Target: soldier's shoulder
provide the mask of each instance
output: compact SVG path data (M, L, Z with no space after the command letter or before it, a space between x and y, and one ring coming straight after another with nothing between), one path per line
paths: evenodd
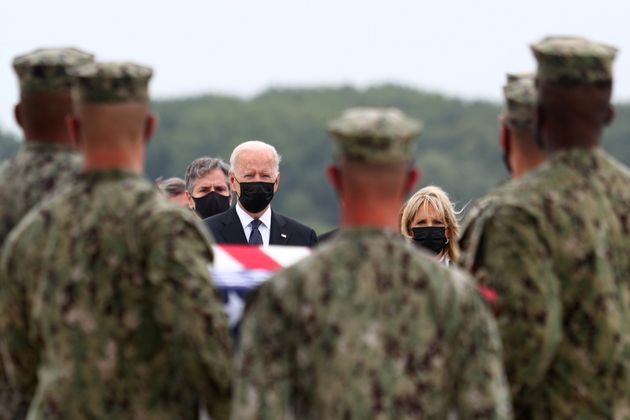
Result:
M189 208L176 204L169 200L151 183L147 179L136 185L136 195L144 197L140 201L137 210L137 214L141 221L150 227L148 229L154 229L160 232L170 232L174 235L183 234L187 232L200 237L208 244L213 243L214 239L199 219Z

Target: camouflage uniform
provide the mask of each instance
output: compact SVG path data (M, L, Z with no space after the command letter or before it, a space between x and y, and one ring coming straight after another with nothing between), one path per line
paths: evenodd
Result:
M12 204L0 206L0 246L10 231L29 210L46 195L52 192L60 185L64 184L79 172L81 163L79 155L70 147L51 143L43 139L31 140L23 146L16 156L0 165L0 202ZM68 69L93 61L93 55L74 49L67 48L63 49L39 49L32 52L15 58L13 65L19 80L22 95L71 89Z
M74 149L66 146L34 141L24 144L17 155L0 165L0 202L4 203L0 208L0 246L4 241L11 230L32 207L46 196L72 180L80 170L81 164L81 159Z
M36 391L29 413L31 419L197 419L200 400L204 400L213 419L228 418L230 399L231 366L227 321L210 282L208 267L212 260L212 252L203 230L189 211L167 201L151 183L133 173L113 169L88 171L78 176L77 181L29 214L10 235L5 246L0 266L0 309L4 315L0 325L10 382L26 396ZM91 80L81 81L77 97L97 103L90 86L100 79L116 79L118 88L116 95L107 94L107 101L146 100L146 88L151 72L147 68L131 66L117 75L120 66L99 64L91 70L84 68L80 75Z
M82 160L75 150L68 146L52 143L44 139L29 139L14 157L0 164L0 203L4 203L0 208L0 247L4 242L9 233L26 214L33 207L45 197L69 182L80 170ZM71 48L61 49L41 49L16 57L13 63L19 82L21 94L28 95L43 92L70 91L70 77L67 69L93 61L93 55ZM15 395L7 385L7 380L1 363L0 366L0 419L11 418L12 413L23 409L17 408L15 404L21 404L19 396Z
M507 73L507 82L503 89L505 101L502 113L508 126L519 128L531 128L533 121L533 109L536 98L535 78L533 73ZM459 242L460 247L464 252L469 246L471 228L475 223L477 219L484 217L484 213L491 204L501 200L501 196L511 189L513 183L511 178L503 181L494 189L481 199L469 210L460 235ZM470 253L463 252L460 262L464 267L471 267L471 262L465 259L470 257Z
M468 278L460 272L449 271L409 244L397 232L374 228L342 228L337 237L300 263L278 273L258 290L245 315L241 346L236 362L237 376L232 414L235 419L259 418L264 419L299 418L325 419L344 418L444 418L455 411L461 418L510 418L508 390L502 371L500 347L496 327ZM382 163L408 161L410 143L418 128L397 111L361 109L349 111L330 126L342 158Z
M553 154L548 161L506 189L499 200L493 200L469 228L467 252L464 263L482 284L492 286L498 293L499 328L502 336L506 369L510 382L515 414L518 418L616 418L630 418L630 385L628 376L630 360L630 285L628 281L630 274L630 171L597 148L575 148ZM579 39L544 39L533 47L539 62L538 77L550 81L569 80L580 84L609 79L614 50Z

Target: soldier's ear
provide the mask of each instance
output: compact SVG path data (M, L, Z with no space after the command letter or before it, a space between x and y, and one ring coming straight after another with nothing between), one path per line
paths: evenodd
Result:
M507 153L509 148L510 132L509 128L506 123L505 118L502 114L499 118L499 144L501 152Z
M404 190L403 192L405 196L409 194L412 190L421 177L421 172L419 168L412 167L408 170L404 186Z
M22 129L23 127L23 123L21 113L21 104L19 103L15 105L14 110L14 116L17 123Z
M143 134L145 143L148 143L154 134L157 126L157 118L154 114L150 114L146 117L145 122L144 132Z
M609 104L606 110L605 116L604 119L604 125L609 125L614 119L615 115L615 111L613 106Z
M65 120L66 126L71 140L75 147L79 148L81 144L81 128L79 120L72 114L67 114Z
M326 174L330 184L337 193L341 194L342 190L341 171L339 167L335 165L331 164L326 167Z

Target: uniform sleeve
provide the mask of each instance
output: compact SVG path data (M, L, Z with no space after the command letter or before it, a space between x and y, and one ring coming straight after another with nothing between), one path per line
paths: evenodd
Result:
M231 399L232 364L231 355L231 346L227 319L217 294L211 282L209 266L212 261L212 252L205 236L197 224L177 214L172 217L168 215L161 215L157 225L152 227L153 237L148 266L149 274L154 291L154 313L163 330L168 334L165 339L172 348L172 352L187 379L199 394L200 398L207 406L208 412L214 420L228 418Z
M232 419L280 419L295 418L291 400L293 381L292 362L294 346L286 338L292 334L291 317L273 285L289 282L288 278L276 275L257 290L250 301L243 320L240 347L237 353L235 368L236 369L235 394L232 410Z
M37 370L39 362L41 342L38 332L34 329L30 319L31 304L27 292L28 268L35 266L38 262L28 258L29 244L33 234L33 229L18 232L18 227L7 239L4 246L0 263L0 339L0 353L2 361L0 368L0 414L12 413L7 417L19 418L25 415L36 388L37 382Z
M468 294L459 314L462 323L451 347L454 355L454 363L451 367L453 372L455 393L455 405L457 413L459 419L508 419L512 418L509 390L503 367L500 340L495 322L478 295L472 287L467 287Z
M530 394L543 378L557 349L561 336L561 303L559 293L559 282L549 256L551 251L543 234L552 236L555 232L543 232L534 218L521 209L508 206L500 206L479 227L479 239L476 246L468 250L471 263L469 268L480 283L493 289L498 294L497 307L498 311L497 318L503 346L505 366L515 406Z

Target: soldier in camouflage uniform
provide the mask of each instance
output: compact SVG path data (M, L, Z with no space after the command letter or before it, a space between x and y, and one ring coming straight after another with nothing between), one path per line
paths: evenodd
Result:
M237 355L235 393L232 415L234 419L437 418L443 419L450 413L457 413L460 419L510 418L509 397L501 363L500 345L495 325L469 279L462 272L448 270L404 240L397 231L400 204L417 179L417 171L410 168L410 146L420 126L396 109L350 109L328 126L339 149L338 165L328 169L329 176L343 203L340 234L308 258L276 275L259 289L245 315L241 348Z
M231 362L227 321L210 281L208 267L213 259L209 241L192 213L168 201L151 183L141 176L144 149L155 122L148 108L148 83L152 73L149 68L127 63L98 63L75 68L76 116L72 128L79 139L85 168L71 187L63 190L25 217L8 238L0 263L0 330L10 383L26 397L36 391L28 413L31 419L197 419L200 400L205 402L214 419L228 418L231 392Z
M0 213L0 247L11 230L35 204L41 201L77 174L80 169L81 159L72 145L70 134L66 127L65 116L71 112L70 77L67 71L72 67L94 61L92 55L73 48L64 49L39 49L32 52L15 58L13 65L19 80L21 99L15 110L17 121L23 130L25 143L16 156L0 165ZM15 405L20 403L19 397L6 387L7 381L2 367L0 364L0 419L10 418L12 412L19 410Z
M80 157L73 147L69 132L66 127L65 116L71 112L72 108L68 70L75 66L92 62L93 56L77 49L67 48L65 49L39 49L32 52L15 58L13 65L19 80L21 93L21 101L16 107L16 118L24 133L25 143L16 156L0 166L0 202L12 204L0 206L0 246L10 231L29 210L46 195L80 171Z
M543 151L536 142L533 131L533 122L534 106L536 98L535 77L534 73L512 73L507 75L507 82L503 89L505 101L503 111L499 117L500 127L499 141L503 156L504 162L513 179L519 179L526 173L540 165L545 159ZM463 226L459 242L460 248L464 251L468 246L470 231L476 219L482 217L485 210L496 200L500 200L503 193L511 188L512 183L508 181L503 182L476 203L469 211ZM469 261L459 261L466 266L471 266ZM463 257L470 256L464 252Z
M483 213L470 228L467 256L464 262L482 284L490 286L498 292L498 320L504 347L504 358L512 395L516 417L525 419L560 418L565 419L630 418L630 313L630 171L599 149L602 129L612 120L611 94L612 64L617 49L580 38L551 36L531 46L538 63L537 81L536 130L538 140L548 155L548 161L518 181Z

